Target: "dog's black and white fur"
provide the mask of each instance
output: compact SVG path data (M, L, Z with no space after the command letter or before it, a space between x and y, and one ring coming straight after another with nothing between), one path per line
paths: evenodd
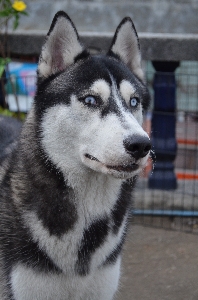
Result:
M125 236L127 221L131 200L131 192L137 175L146 163L150 149L149 137L142 129L142 110L147 107L149 98L141 67L141 59L137 34L130 18L125 18L118 27L107 55L90 55L80 42L77 31L69 17L63 12L58 12L55 16L41 52L38 68L38 83L34 104L23 127L17 147L5 161L1 170L0 202L1 299L28 300L109 300L113 298L118 286L120 270L120 255Z

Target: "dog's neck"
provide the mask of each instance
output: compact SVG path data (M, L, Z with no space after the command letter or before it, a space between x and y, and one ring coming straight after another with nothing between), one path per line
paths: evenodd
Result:
M92 171L84 176L86 177L75 176L71 177L69 183L72 187L77 198L81 203L83 209L88 210L87 213L89 214L94 212L95 215L99 215L105 213L109 213L118 198L118 195L123 181L109 176ZM86 213L85 211L82 213Z

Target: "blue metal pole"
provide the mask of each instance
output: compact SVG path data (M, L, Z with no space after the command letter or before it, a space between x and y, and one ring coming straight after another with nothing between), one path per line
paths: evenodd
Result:
M154 90L154 107L151 126L152 129L151 136L152 143L156 158L154 169L150 175L148 184L150 189L158 189L169 190L177 188L177 182L174 170L174 165L173 163L176 156L177 148L177 144L175 135L176 121L176 81L174 71L179 66L179 62L153 62L156 72L154 78L154 82L153 86Z
M198 211L176 210L158 210L144 209L146 210L140 209L136 209L131 213L134 215L155 216L168 216L173 217L171 216L178 217L198 217Z

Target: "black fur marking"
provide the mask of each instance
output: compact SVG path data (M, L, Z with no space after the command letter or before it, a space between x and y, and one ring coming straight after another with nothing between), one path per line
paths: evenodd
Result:
M73 226L77 220L77 214L75 206L72 202L71 198L73 198L72 192L62 189L57 185L49 192L46 187L43 191L41 199L42 203L39 210L37 210L38 217L42 220L44 227L48 229L51 235L55 235L59 237L68 231L73 228ZM48 205L44 204L46 198Z
M107 116L108 115L110 114L108 113L114 113L118 116L121 117L121 115L120 111L118 107L114 101L109 101L109 104L102 109L101 113L101 117L103 118Z
M37 118L36 125L32 124L28 124L29 135L27 136L25 130L22 134L18 149L15 153L15 157L12 163L16 168L10 175L15 179L12 181L17 183L13 195L17 193L17 196L20 200L26 210L35 212L37 216L42 222L43 226L48 230L51 235L55 235L59 237L71 229L77 220L77 212L74 199L75 197L73 190L67 186L62 173L51 161L44 151L40 143L40 137L39 122ZM26 186L25 189L19 187L21 186ZM28 149L25 154L24 153L24 149ZM23 155L25 155L25 159L21 159Z
M118 55L115 53L110 49L107 54L109 56L113 58L114 58L120 62L121 62L120 59L119 55Z
M112 211L111 215L113 222L113 233L116 234L118 233L119 229L122 224L124 218L127 213L131 203L131 196L132 188L128 182L124 182L122 185L120 193L117 201Z
M110 264L115 264L118 258L121 253L122 249L125 239L125 233L124 233L120 241L113 251L111 253L106 259L105 262L101 265L103 266L112 265Z
M108 233L109 226L109 222L108 218L105 218L98 220L91 224L88 229L85 230L83 236L80 246L80 248L78 251L78 260L76 266L76 270L79 275L84 276L88 274L89 272L91 256L97 249L98 248L104 243Z
M117 104L114 100L113 96L112 95L109 99L108 105L107 105L102 109L101 113L101 117L106 117L109 113L113 113L117 115L118 117L122 118L122 114L120 110L120 109ZM128 108L125 102L123 101L122 100L123 109L126 109L127 111Z
M35 159L37 162L37 166L31 165L31 161L27 158L25 162L24 161L25 169L29 171L25 174L23 174L23 181L26 182L26 191L19 191L20 197L27 210L35 211L37 216L41 220L43 225L49 232L52 235L60 236L65 233L69 230L73 228L73 226L77 220L77 213L76 208L74 204L74 194L72 189L65 184L63 174L49 161L45 162L45 158L43 158L40 151L36 149L34 153ZM32 189L31 182L34 186L34 189Z
M75 63L80 60L88 58L90 55L89 51L86 49L85 48L82 52L75 57L74 62Z
M47 254L40 249L38 245L29 238L26 233L22 228L18 228L21 230L20 233L20 239L14 238L13 237L13 241L7 239L6 241L7 243L5 247L5 265L8 266L13 266L14 264L21 263L28 267L44 272L48 273L49 272L57 273L61 273L61 271L51 260L47 255Z
M12 193L10 179L8 172L2 183L4 185L4 189L1 193L1 213L2 215L0 221L0 233L1 253L4 265L3 267L6 274L8 278L12 268L16 264L21 263L31 268L44 272L52 272L59 273L61 272L58 267L54 264L44 251L39 248L38 244L31 239L31 235L29 231L26 226L22 223L21 219L21 215L11 200ZM6 198L4 203L3 196L6 192ZM12 166L10 170L12 172Z
M16 146L16 141L21 131L22 123L14 118L9 117L5 116L1 115L3 116L0 116L0 164L7 158Z

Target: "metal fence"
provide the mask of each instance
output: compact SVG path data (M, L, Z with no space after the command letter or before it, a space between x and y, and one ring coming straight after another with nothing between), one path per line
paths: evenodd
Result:
M154 166L151 159L139 180L134 199L134 222L146 225L198 233L198 62L182 62L176 72L175 75L177 87L176 92L176 108L175 112L166 113L170 116L174 115L176 120L176 124L175 132L177 144L177 148L176 157L174 161L174 171L177 181L177 188L172 190L160 189L149 189L149 177L152 176L152 169ZM153 80L155 71L150 64L147 66L148 84L152 95L154 94L153 89ZM151 110L150 114L145 117L145 128L150 132L153 111Z
M151 159L148 161L148 165L140 176L135 193L134 199L133 222L146 225L193 232L198 234L198 62L182 62L177 70L175 74L177 86L176 95L176 102L177 106L175 112L168 114L176 116L176 126L177 154L174 163L174 172L177 179L177 188L172 190L154 189L150 189L148 185L149 177L151 176L154 165ZM6 97L10 110L28 111L32 103L35 90L35 74L27 75L28 74L18 77L14 75L9 76L6 89L7 93ZM148 84L152 99L154 94L153 87L153 80L155 72L150 62L146 62L146 71ZM150 135L153 112L153 102L150 110L145 116L144 127Z

